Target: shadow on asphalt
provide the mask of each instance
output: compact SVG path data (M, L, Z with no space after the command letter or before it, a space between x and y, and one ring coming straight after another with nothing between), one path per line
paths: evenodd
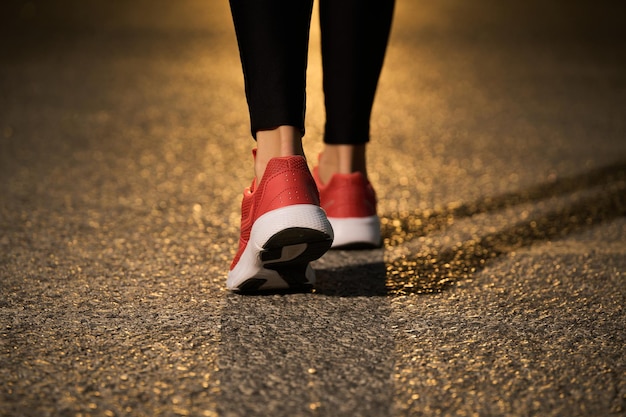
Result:
M328 269L316 269L316 278L315 293L332 296L350 297L357 296L384 296L388 295L389 291L386 284L386 267L385 262L381 261L372 263L358 264L343 267Z
M598 186L599 191L579 199L564 207L529 219L497 232L488 234L479 239L473 239L461 242L451 248L426 248L418 254L376 262L317 271L316 293L340 297L435 293L444 291L458 281L468 278L497 258L538 242L560 239L575 233L626 215L626 160L578 175L559 179L532 187L518 192L483 198L475 202L426 213L417 211L382 217L385 247L389 249L437 231L442 231L453 224L454 220L491 212L527 203L531 203L579 191L590 191Z

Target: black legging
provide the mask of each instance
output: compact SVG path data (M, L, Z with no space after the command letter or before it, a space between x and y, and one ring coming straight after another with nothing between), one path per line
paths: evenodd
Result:
M272 129L282 125L296 126L304 133L306 72L309 32L313 0L230 0L231 8L241 57L253 137L257 131ZM320 17L326 115L324 142L330 144L362 144L369 141L370 117L375 93L384 57L393 15L394 0L320 0Z

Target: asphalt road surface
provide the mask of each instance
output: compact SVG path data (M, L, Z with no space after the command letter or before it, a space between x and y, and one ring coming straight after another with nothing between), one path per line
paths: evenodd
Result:
M400 0L372 120L371 178L379 194L385 244L379 251L332 251L315 263L319 283L312 293L241 296L225 291L226 273L238 239L240 197L252 174L248 121L235 39L226 1L7 0L0 7L0 369L0 416L500 416L626 416L626 31L623 27L624 8L617 2ZM323 120L318 28L314 23L311 39L306 150L312 164L321 148Z

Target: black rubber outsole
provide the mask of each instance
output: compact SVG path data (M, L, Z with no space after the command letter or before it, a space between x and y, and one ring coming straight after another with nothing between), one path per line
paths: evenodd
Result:
M335 250L348 250L346 251L355 250L370 250L379 249L382 247L382 243L377 244L373 244L368 242L357 242L353 243L350 243L338 246L335 246L330 249Z
M240 293L281 292L309 292L314 286L306 279L306 271L308 263L319 258L330 249L332 242L331 236L318 230L297 227L283 230L274 235L267 241L259 255L265 268L276 271L287 284L289 288L261 289L267 280L263 278L252 277L241 283L236 291ZM283 247L303 244L307 245L305 250L295 258L286 261L278 262L272 262L281 258Z

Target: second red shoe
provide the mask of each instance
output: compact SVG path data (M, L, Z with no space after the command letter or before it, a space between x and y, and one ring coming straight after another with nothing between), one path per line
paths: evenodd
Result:
M321 207L325 210L334 232L333 248L367 249L380 247L381 241L380 220L377 214L377 201L375 192L371 184L365 176L360 172L348 174L334 174L326 184L322 183L319 176L318 167L312 172L320 194Z

